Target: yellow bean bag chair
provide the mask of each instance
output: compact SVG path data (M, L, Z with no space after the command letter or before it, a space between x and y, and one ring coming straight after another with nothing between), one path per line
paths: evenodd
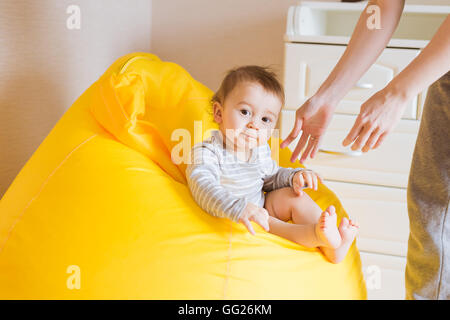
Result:
M266 232L254 223L256 236L250 235L243 225L206 214L192 199L185 178L185 164L176 165L171 157L172 152L181 158L185 156L180 147L188 139L189 146L202 140L202 134L215 127L209 112L210 90L195 80L179 66L147 53L133 53L118 59L74 104L59 121L18 175L0 202L0 299L366 299L366 293L359 254L354 243L344 262L336 265L328 262L317 249L308 249ZM333 193L322 184L317 192L307 191L322 208L334 204L341 219L346 213ZM280 150L280 165L290 166L288 151ZM186 128L181 134L173 134L176 128Z

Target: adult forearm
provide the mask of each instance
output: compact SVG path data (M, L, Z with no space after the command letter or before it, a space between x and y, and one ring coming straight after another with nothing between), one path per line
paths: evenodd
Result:
M388 43L398 24L404 5L404 0L381 0L377 1L370 1L362 13L360 17L347 47L344 53L333 70L315 95L329 102L329 105L336 107L339 102L376 60ZM367 22L375 12L368 13L367 8L372 5L376 5L380 10L380 29L368 27Z
M429 43L415 59L400 73L390 82L386 88L388 92L401 96L408 100L419 93L424 89L450 70L450 16L447 17Z

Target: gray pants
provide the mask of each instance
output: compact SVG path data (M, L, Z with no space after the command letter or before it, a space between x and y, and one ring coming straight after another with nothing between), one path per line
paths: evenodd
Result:
M407 262L405 278L406 282L406 299L450 299L450 219L449 215L450 183L450 72L449 72L429 87L428 92L418 136L414 152L407 191L410 228L410 234L408 244Z

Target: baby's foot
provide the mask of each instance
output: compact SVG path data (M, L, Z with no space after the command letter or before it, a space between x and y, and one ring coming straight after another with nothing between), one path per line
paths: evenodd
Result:
M341 242L341 246L335 250L323 250L323 251L330 261L334 263L338 263L342 261L346 256L348 251L356 236L359 227L358 224L344 217L342 219L338 229L342 240Z
M341 236L336 226L337 224L337 217L334 206L330 206L320 215L319 221L316 225L315 230L317 239L319 243L318 247L334 248L332 249L338 248L341 244Z
M351 220L350 220L345 217L343 217L338 229L342 239L342 246L347 245L349 247L355 238L358 231L359 225Z

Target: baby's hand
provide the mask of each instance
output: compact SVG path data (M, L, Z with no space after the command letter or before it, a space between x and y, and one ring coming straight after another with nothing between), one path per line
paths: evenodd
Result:
M269 231L269 225L268 223L269 215L266 209L260 207L252 203L248 203L243 212L239 220L239 222L244 224L248 230L252 235L255 235L255 232L252 227L250 221L254 221L267 231Z
M317 190L318 184L318 180L323 183L323 182L322 178L318 174L311 170L306 169L308 170L299 171L295 173L292 183L294 192L298 195L303 195L303 193L302 189L305 188L310 188L314 190Z

